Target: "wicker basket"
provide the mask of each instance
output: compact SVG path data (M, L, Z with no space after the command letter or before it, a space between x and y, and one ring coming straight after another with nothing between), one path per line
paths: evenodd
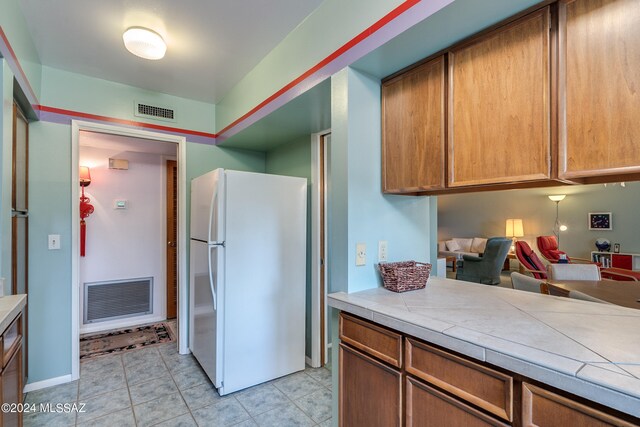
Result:
M378 264L378 268L383 280L383 286L387 289L396 292L402 292L425 288L432 266L431 264L421 263L414 261L401 262Z

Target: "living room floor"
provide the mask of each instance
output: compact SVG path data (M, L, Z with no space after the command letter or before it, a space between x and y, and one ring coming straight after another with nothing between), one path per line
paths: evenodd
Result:
M175 342L162 345L81 361L80 380L28 393L24 402L29 404L52 403L85 403L84 412L76 413L39 412L24 414L24 426L153 426L331 426L331 370L324 368L311 368L244 390L220 397L192 355L178 355Z

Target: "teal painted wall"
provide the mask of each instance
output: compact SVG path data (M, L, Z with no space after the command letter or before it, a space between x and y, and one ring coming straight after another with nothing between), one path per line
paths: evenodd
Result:
M41 101L42 105L129 120L185 129L213 133L215 126L215 105L150 91L131 86L69 72L45 66L42 72L43 87ZM176 122L169 122L142 118L134 115L134 105L136 101L155 103L162 106L168 106L176 109Z
M0 3L0 26L11 44L11 46L20 60L20 63L35 93L36 97L40 97L41 83L41 67L38 54L27 27L19 5L19 0L2 0ZM13 74L17 74L17 70L13 70Z
M311 271L311 189L312 182L311 169L311 139L309 135L307 137L282 145L266 153L266 173L307 178L308 183L307 200L307 230L306 295L305 346L305 352L306 356L311 357L311 301L312 292Z
M335 82L332 89L335 96L332 103L332 133L331 148L340 150L331 154L331 173L335 173L334 154L347 155L346 181L335 182L332 176L332 189L338 184L347 188L347 192L339 194L347 199L335 202L347 206L347 239L335 237L335 242L347 246L340 251L348 255L338 262L348 264L340 267L340 276L331 277L332 289L344 289L345 284L338 283L346 278L348 291L353 292L382 285L376 268L378 241L383 240L388 241L388 261L416 260L426 262L430 261L430 197L420 197L384 195L381 191L381 140L380 81L348 67L334 76ZM367 248L367 262L365 266L355 266L355 249L357 243L365 243ZM340 166L344 167L344 159L337 159ZM330 263L334 263L334 257L330 257ZM330 201L335 201L332 194Z
M6 278L5 287L5 293L9 293L6 289L10 289L11 277L11 190L12 164L12 111L13 95L12 91L13 85L13 76L5 60L0 58L0 145L1 149L0 156L0 277Z
M71 209L77 206L71 202L71 127L34 121L30 126L29 169L29 291L28 295L29 315L28 355L29 365L29 383L71 374L71 321L72 317L71 296ZM47 250L47 234L60 234L61 250L52 251Z
M295 29L231 90L217 106L216 111L217 130L221 129L246 113L255 106L312 67L341 46L399 5L402 0L379 0L375 1L363 0L326 0Z

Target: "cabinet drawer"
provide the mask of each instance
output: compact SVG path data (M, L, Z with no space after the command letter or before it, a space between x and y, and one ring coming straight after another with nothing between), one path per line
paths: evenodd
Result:
M2 367L6 366L14 351L20 343L20 339L22 335L22 317L20 313L13 321L9 327L5 330L2 336L2 345L3 353L2 362L3 360Z
M500 426L505 427L509 424L503 423L437 390L410 377L406 377L406 427L428 427L457 426L471 427Z
M600 411L551 392L527 383L522 383L522 425L526 427L540 426L559 427L573 426L596 427L612 426L631 427L636 425Z
M509 376L467 360L453 355L412 339L406 338L406 372L411 374L483 409L507 421L513 421L513 379Z
M394 366L400 368L402 363L402 337L401 335L366 321L341 313L340 315L339 334L342 341Z

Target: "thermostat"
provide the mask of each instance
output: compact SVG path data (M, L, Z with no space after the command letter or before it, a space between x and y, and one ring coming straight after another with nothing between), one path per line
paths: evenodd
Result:
M114 209L127 209L127 200L115 200L114 207Z

